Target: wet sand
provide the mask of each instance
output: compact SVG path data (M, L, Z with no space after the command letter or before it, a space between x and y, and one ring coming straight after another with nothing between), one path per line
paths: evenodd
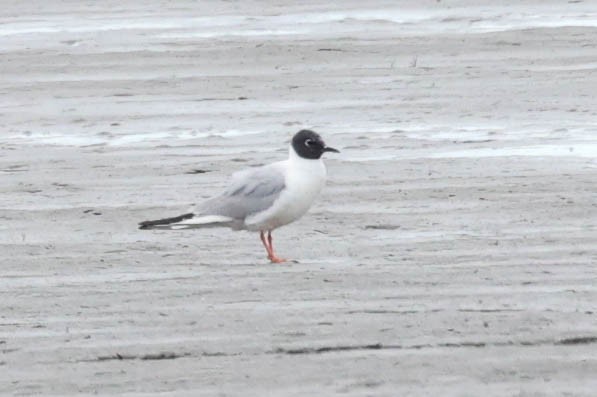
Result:
M501 21L493 8L474 7L463 0L455 5L430 3L438 19L411 24L358 18L359 3L347 2L342 11L313 3L255 8L257 3L223 3L209 7L154 2L141 6L118 2L106 7L60 3L29 10L24 4L7 7L1 32L0 90L6 99L0 108L3 139L0 145L0 395L301 395L592 396L597 386L597 243L597 176L595 26L551 26L549 19L530 27L490 28ZM136 222L179 213L220 190L234 170L285 158L289 136L302 127L314 128L343 153L327 158L329 181L319 200L303 219L274 233L279 253L296 261L281 265L268 264L257 234L214 229L191 232L139 231ZM245 15L235 36L220 33L231 19ZM568 3L565 12L583 16L589 3ZM405 16L423 14L416 2L404 2ZM295 23L306 14L326 20L314 26ZM215 26L199 29L192 16L210 18ZM542 7L535 1L514 9L524 14ZM376 12L391 10L391 3L378 2Z

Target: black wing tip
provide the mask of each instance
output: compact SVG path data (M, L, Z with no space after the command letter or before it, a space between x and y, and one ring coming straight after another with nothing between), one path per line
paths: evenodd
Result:
M187 213L175 217L156 220L150 220L141 222L138 224L140 230L146 230L154 228L152 226L166 225L183 221L184 220L193 218L195 216L194 213Z

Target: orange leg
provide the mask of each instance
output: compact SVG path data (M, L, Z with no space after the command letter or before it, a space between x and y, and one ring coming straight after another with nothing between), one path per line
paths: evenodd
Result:
M266 249L268 256L268 258L271 258L272 254L272 252L267 240L266 241L265 232L261 231L260 234L260 236L262 243Z
M277 257L274 252L273 245L273 240L271 231L269 231L268 234L269 249L268 256L271 262L275 263L279 263L286 262L286 259Z

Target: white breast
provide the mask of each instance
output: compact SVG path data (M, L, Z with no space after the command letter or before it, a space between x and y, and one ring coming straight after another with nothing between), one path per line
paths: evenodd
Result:
M286 163L285 188L281 193L278 199L271 208L247 219L245 223L248 229L255 230L272 230L292 222L298 219L306 213L321 190L324 185L326 177L326 169L322 160L307 160L291 154L290 158Z

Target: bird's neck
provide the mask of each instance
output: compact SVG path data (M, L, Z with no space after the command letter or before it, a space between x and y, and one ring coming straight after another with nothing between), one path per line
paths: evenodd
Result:
M294 169L301 170L304 172L310 173L314 176L321 175L325 175L326 172L324 163L322 159L307 159L299 156L294 150L291 145L289 151L289 155L288 162L292 167Z
M297 153L291 145L289 149L289 162L294 163L298 163L308 165L314 165L320 163L322 163L322 159L310 159L304 158L298 155Z

